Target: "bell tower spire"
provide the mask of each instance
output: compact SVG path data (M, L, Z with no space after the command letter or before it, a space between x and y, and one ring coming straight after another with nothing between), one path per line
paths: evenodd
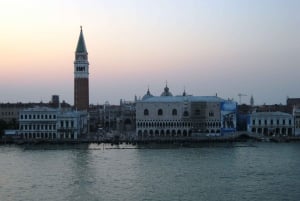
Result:
M89 105L89 69L88 54L83 34L82 27L81 25L80 27L80 33L75 52L74 71L74 105L75 109L80 110L87 110Z
M86 53L87 55L87 51L84 38L82 28L82 26L80 26L80 33L78 41L76 50L76 54L80 54L81 52L81 54Z

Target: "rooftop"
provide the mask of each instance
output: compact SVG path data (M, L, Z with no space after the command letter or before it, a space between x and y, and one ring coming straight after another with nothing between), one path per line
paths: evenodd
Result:
M277 111L278 112L255 112L250 115L254 116L291 116L291 114Z
M225 100L219 97L215 96L155 96L151 97L148 97L147 99L139 101L140 102L145 102L143 103L152 102L185 102L183 101L190 102L221 102L225 101Z

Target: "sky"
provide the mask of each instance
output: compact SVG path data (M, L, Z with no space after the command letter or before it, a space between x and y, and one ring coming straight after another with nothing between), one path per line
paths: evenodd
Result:
M73 105L74 81L74 56L81 25L89 55L90 87L90 104L103 104L107 101L112 104L119 104L120 99L129 101L134 100L134 96L141 97L145 94L148 88L153 95L160 95L167 83L173 95L181 95L185 89L188 94L199 96L217 95L225 99L229 98L239 102L239 92L247 96L242 96L242 103L248 103L252 94L256 105L265 104L285 104L287 97L300 97L300 1L296 0L154 0L50 0L46 1L34 0L0 0L0 59L0 102L48 102L55 93L63 100Z

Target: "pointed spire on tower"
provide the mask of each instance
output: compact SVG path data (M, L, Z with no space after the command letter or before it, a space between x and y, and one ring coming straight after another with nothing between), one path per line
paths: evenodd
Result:
M87 53L87 51L84 38L82 28L82 26L80 26L80 34L77 45L76 52L77 53Z
M250 100L250 104L253 108L254 104L254 99L252 94Z
M186 90L184 85L184 89L183 94L182 96L186 96Z

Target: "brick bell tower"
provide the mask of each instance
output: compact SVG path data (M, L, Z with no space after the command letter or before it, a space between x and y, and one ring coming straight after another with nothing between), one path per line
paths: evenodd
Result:
M89 70L88 53L86 47L82 29L82 27L80 27L80 33L79 37L75 54L74 69L74 106L76 110L88 110L89 104Z

